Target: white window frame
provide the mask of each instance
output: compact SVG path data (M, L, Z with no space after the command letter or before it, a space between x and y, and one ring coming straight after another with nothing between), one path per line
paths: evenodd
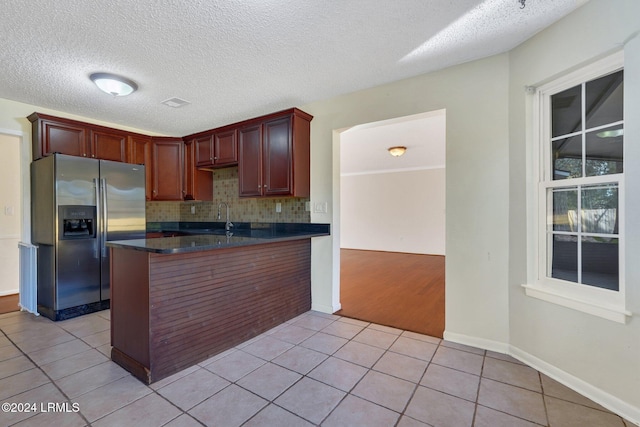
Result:
M564 90L624 68L623 52L621 51L534 89L530 89L531 129L527 139L527 216L528 259L527 270L527 284L523 285L526 295L624 324L632 314L625 309L625 282L624 277L625 249L625 202L624 173L620 174L575 178L568 180L553 180L550 162L551 157L550 128L550 96ZM605 183L618 183L619 241L619 290L615 291L553 278L547 277L547 262L548 254L547 239L548 189L578 185L604 184ZM625 161L625 172L628 165Z

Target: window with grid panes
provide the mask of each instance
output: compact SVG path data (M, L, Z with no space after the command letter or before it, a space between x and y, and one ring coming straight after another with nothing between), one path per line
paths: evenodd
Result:
M624 73L621 53L542 87L537 90L539 136L537 140L537 150L539 157L537 197L537 283L526 291L536 297L536 290L545 293L544 299L577 308L587 306L585 311L602 311L598 306L604 308L605 318L607 310L624 312L624 285L621 273L624 260L624 205L623 201L624 177Z

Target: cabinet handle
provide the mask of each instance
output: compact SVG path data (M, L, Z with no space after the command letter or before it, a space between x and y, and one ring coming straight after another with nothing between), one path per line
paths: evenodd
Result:
M219 158L217 157L212 158L215 160L216 160Z

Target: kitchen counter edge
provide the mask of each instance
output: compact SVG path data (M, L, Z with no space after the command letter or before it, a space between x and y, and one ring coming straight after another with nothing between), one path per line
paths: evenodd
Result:
M313 230L292 232L270 233L266 236L258 231L254 233L245 231L231 234L191 234L182 236L127 240L110 241L106 242L107 247L135 250L161 254L176 254L238 247L312 238L330 235L329 224L321 224L326 226L326 230L317 227ZM259 237L251 235L256 233Z

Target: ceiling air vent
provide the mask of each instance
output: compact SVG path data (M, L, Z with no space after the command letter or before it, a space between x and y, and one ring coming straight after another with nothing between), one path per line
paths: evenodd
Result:
M176 97L174 97L165 100L161 102L163 104L173 108L177 108L190 104L190 102Z

